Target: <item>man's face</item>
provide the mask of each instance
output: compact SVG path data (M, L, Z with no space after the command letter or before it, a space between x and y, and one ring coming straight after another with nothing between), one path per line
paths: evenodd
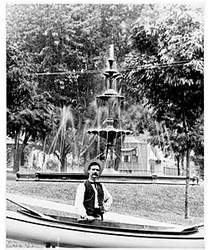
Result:
M93 165L89 167L91 168L88 170L89 176L89 177L94 179L99 177L100 175L100 167L97 165Z

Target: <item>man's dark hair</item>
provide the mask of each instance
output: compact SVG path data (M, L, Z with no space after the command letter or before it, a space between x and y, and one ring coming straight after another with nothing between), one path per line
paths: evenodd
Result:
M91 166L95 165L94 166L96 165L97 167L98 165L101 171L101 168L100 164L96 162L93 162L89 164L88 169L89 170L90 170Z

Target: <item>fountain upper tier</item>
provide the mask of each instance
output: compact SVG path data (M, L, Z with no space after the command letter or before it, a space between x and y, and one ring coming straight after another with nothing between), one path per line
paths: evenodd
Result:
M106 106L110 105L110 103L111 101L118 105L119 107L123 105L124 96L120 95L118 92L113 89L107 89L102 95L98 95L96 98L98 108L99 107Z

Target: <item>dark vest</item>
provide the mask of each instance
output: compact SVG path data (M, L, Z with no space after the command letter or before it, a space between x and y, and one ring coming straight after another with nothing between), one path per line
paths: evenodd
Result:
M84 183L85 186L84 201L83 203L87 213L87 215L91 216L95 216L96 215L95 211L95 206L94 208L95 202L95 193L93 188L89 180L86 180ZM98 194L99 212L101 214L103 214L104 210L103 204L104 198L104 194L103 189L101 183L97 182L97 187L96 187ZM97 213L98 211L98 209L96 209Z

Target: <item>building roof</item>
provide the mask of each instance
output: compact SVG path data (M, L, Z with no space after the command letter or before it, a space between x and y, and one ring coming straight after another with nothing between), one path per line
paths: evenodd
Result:
M15 144L15 140L9 137L6 137L6 145L8 145ZM22 140L20 138L19 143L20 144L22 144Z
M125 139L123 143L135 143L139 144L142 143L146 143L146 141L144 139L143 140L141 136L137 137L132 135L128 135L128 137L126 134Z
M153 160L157 161L158 159L155 155L151 148L150 147L149 154L149 160Z
M122 153L123 152L128 152L133 151L137 148L135 147L133 148L121 148Z

